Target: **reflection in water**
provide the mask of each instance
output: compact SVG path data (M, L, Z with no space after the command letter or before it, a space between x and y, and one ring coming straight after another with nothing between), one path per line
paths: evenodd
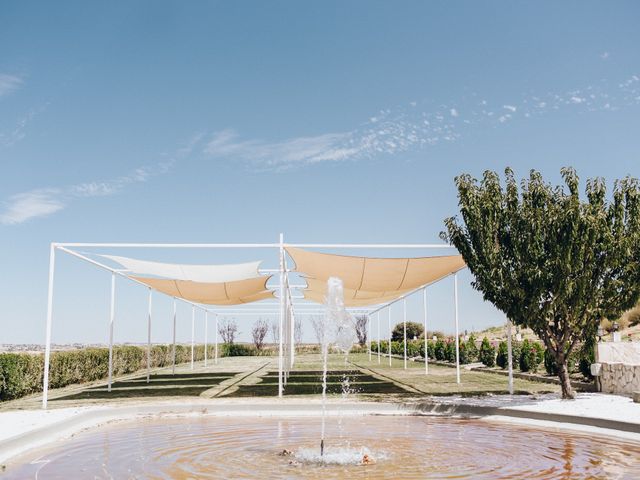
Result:
M129 423L112 425L79 434L59 446L7 469L6 479L41 478L146 478L165 479L216 478L364 478L442 479L449 478L513 479L640 478L640 445L622 441L508 425L492 425L481 421L428 417L345 416L339 426L333 422L327 425L327 437L331 446L326 461L318 460L317 435L321 420L317 418L252 418L196 417L165 419L147 419ZM361 465L364 453L377 460L374 464ZM291 456L277 455L285 449L294 450Z

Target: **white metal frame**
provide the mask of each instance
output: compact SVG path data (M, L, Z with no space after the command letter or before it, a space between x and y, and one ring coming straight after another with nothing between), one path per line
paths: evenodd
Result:
M217 249L277 249L279 253L279 269L260 269L259 273L279 273L279 283L274 287L279 293L277 303L267 302L257 305L257 309L250 308L208 307L177 297L173 299L173 357L172 372L175 373L176 345L177 300L192 305L191 370L195 367L195 309L199 309L205 312L205 366L207 365L208 313L215 317L215 344L214 363L218 364L218 323L220 315L279 315L279 376L278 395L282 397L288 371L293 367L295 356L295 310L300 314L314 314L323 313L324 309L307 303L294 305L294 300L305 297L292 295L290 291L301 289L306 285L290 285L288 273L294 272L287 267L285 247L339 249L452 249L448 244L320 244L310 243L284 244L284 235L280 234L278 243L54 243L50 244L49 276L42 406L47 409L49 384L56 250L61 251L110 272L112 276L109 324L109 361L108 390L111 391L113 372L113 333L115 321L116 294L116 276L120 276L132 282L149 289L149 298L147 327L147 367L146 378L149 383L150 373L152 306L152 290L145 284L128 276L124 271L110 267L74 250L78 248ZM407 364L406 333L406 297L424 290L425 328L425 339L426 343L426 288L433 283L422 286L394 300L372 309L360 309L368 318L368 354L371 362L371 317L376 312L378 323L378 360L380 364L380 311L388 309L389 343L388 348L389 365L391 365L391 306L402 299L404 306L404 368ZM455 306L457 383L460 383L457 272L454 272L454 298ZM289 349L289 362L284 361L284 347ZM425 357L425 373L428 373L428 361ZM285 334L289 339L285 345Z

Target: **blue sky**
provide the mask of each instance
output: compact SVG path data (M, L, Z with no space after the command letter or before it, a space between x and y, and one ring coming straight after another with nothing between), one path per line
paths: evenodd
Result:
M629 174L638 176L640 141L640 5L636 2L282 2L3 2L0 8L0 177L0 343L43 341L49 241L273 242L282 231L290 242L436 242L445 217L456 213L455 175L511 166L522 177L533 167L558 182L560 166L573 165L583 179L602 175L609 181ZM101 342L106 338L109 276L60 255L56 291L54 341ZM144 341L146 292L119 282L117 341ZM125 252L129 255L168 261L225 263L266 258L265 267L276 266L265 251L213 252ZM502 317L470 288L468 274L460 278L462 328L482 327L502 322ZM432 288L430 304L435 328L451 330L451 283ZM169 301L157 298L155 340L169 340ZM180 341L189 338L188 310L181 311ZM418 299L411 300L410 316L419 319ZM252 320L240 319L244 337Z

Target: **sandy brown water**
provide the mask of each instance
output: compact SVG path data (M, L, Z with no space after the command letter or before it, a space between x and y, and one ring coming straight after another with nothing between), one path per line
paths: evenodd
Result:
M470 420L435 417L381 416L329 417L327 424L327 452L322 462L318 461L319 418L225 417L194 417L163 419L148 419L111 425L80 433L63 443L25 458L7 469L3 478L16 479L36 478L40 479L149 478L153 479L230 478L288 478L358 479L380 478L425 479L462 478L499 479L514 478L540 479L615 478L640 479L640 445L620 440L569 433L548 432L540 429ZM376 460L376 464L363 466L359 463L365 453ZM277 455L284 449L292 450L292 456Z

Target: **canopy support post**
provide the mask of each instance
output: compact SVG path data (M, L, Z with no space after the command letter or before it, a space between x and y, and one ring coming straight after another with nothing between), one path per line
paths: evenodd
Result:
M172 347L172 374L176 375L175 374L176 360L176 328L177 306L177 302L175 296L173 302L173 324Z
M380 343L381 339L380 336L380 312L377 312L377 354L378 364L381 364L381 356Z
M512 324L511 320L508 320L507 325L507 336L508 358L508 386L509 394L513 395L514 391L513 376L513 369L512 346Z
M391 306L389 306L388 309L388 329L389 333L388 340L388 349L389 367L393 366L392 365L392 351L391 344L392 340L391 319Z
M146 383L150 382L151 355L151 331L152 309L152 290L153 289L149 288L148 313L148 322L147 351L147 366L146 379Z
M423 291L423 297L424 319L424 347L425 355L424 353L425 367L425 375L428 375L429 371L428 346L428 342L427 319L427 291L426 286Z
M216 312L215 317L215 343L214 362L216 364L218 364L218 315Z
M195 336L195 307L196 306L192 305L192 312L191 333L191 364L190 366L191 370L194 370L194 358Z
M407 367L407 334L406 329L407 311L406 298L404 298L403 301L403 332L404 354L404 368L406 371Z
M456 381L459 385L461 383L460 374L460 368L459 345L459 325L458 302L458 293L457 272L454 276L454 302L455 324L455 341L456 363Z
M112 388L113 364L113 333L114 329L115 309L115 291L116 277L114 272L112 272L111 277L111 290L110 309L109 332L109 347L108 370L108 392L111 392Z
M207 353L208 345L208 312L209 311L205 310L205 327L204 332L205 330L204 337L204 366L207 367L208 357L208 351Z
M369 315L367 313L366 317L367 321L367 340L368 346L369 362L373 361L372 360L371 338L371 320Z
M278 384L278 395L281 399L283 395L283 344L284 330L283 332L285 310L284 295L284 266L283 262L284 258L284 247L283 234L280 233L280 296L279 300L280 302L279 335L279 348L278 363L279 367Z
M295 339L295 334L296 322L292 302L289 307L290 308L291 324L291 337L290 342L291 340L290 351L290 369L293 368L295 359L295 346L296 348Z
M52 243L50 247L50 258L49 273L48 296L45 349L43 380L43 389L42 408L46 410L48 401L49 377L51 346L51 339L53 304L54 271L55 269L55 245Z

